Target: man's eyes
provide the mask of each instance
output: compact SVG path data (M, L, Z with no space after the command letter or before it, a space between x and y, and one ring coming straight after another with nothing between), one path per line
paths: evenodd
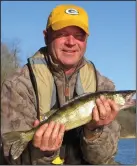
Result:
M71 35L76 39L80 40L85 39L85 37L86 35L82 33L70 34L63 32L61 33L56 34L57 37L66 37L70 35Z
M63 37L68 36L68 34L66 33L61 32L63 33L59 33L58 32L57 37Z
M77 38L82 38L86 36L83 34L74 34L74 36L77 40Z

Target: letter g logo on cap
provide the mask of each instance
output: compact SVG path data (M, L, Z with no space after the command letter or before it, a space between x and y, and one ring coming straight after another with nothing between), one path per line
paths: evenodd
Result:
M67 9L65 12L68 14L74 15L78 15L79 13L76 9L70 8L71 9Z

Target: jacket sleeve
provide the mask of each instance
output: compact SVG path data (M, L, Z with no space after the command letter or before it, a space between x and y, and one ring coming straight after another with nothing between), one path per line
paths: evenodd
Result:
M120 135L120 131L121 127L119 123L115 120L113 122L106 126L105 125L101 134L98 138L94 140L86 139L82 133L81 140L81 148L83 153L83 157L85 160L86 161L91 164L114 164L114 158L117 151L118 143ZM102 76L97 70L97 77L98 85L97 89L98 91L109 90L115 90L115 86L113 82L106 77Z
M118 142L120 135L120 125L116 122L118 121L113 121L112 123L108 125L103 128L103 131L99 138L96 139L92 141L90 139L86 139L83 135L81 138L81 148L83 153L83 157L88 163L96 165L101 164L115 164L111 162L113 162L113 159L117 151Z
M36 107L36 103L34 91L29 77L28 70L29 69L25 68L20 71L16 72L15 75L5 81L2 86L1 95L1 134L8 132L15 131L23 131L31 129L33 126L34 119L35 121L37 117ZM58 152L54 152L53 156L48 157L45 153L34 147L33 146L30 142L22 154L17 160L13 160L10 155L10 147L3 143L4 155L6 159L9 164L19 164L17 165L26 164L49 164L58 154Z

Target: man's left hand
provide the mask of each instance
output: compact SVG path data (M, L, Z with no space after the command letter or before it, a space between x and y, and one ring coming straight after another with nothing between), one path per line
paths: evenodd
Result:
M118 106L113 100L107 99L103 96L99 96L101 97L96 100L96 105L93 110L92 115L92 119L90 123L89 121L89 123L85 125L85 127L91 130L93 130L97 128L102 126L107 125L113 121L116 117L119 111L119 107Z

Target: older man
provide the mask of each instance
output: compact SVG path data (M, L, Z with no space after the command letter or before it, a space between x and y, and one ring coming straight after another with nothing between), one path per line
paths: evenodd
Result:
M2 88L2 112L1 116L2 126L2 133L13 131L29 130L34 126L36 126L43 120L46 113L50 110L54 108L60 107L72 98L87 92L93 92L101 90L114 90L115 88L112 82L98 72L92 62L88 61L84 56L86 50L87 40L89 35L88 16L86 12L83 8L73 5L60 5L55 7L49 16L46 28L43 32L45 41L46 47L40 48L33 56L28 59L28 63L21 69L16 72L12 77L8 78L5 81ZM13 160L10 154L10 149L7 145L3 144L4 152L5 157L10 164L114 164L114 157L117 150L117 146L120 133L120 125L114 120L118 111L118 107L112 100L108 100L103 96L102 96L96 100L96 105L91 116L94 120L83 126L67 132L65 132L65 126L61 124L53 122L41 126L36 132L32 142L30 142L22 154L18 159Z

